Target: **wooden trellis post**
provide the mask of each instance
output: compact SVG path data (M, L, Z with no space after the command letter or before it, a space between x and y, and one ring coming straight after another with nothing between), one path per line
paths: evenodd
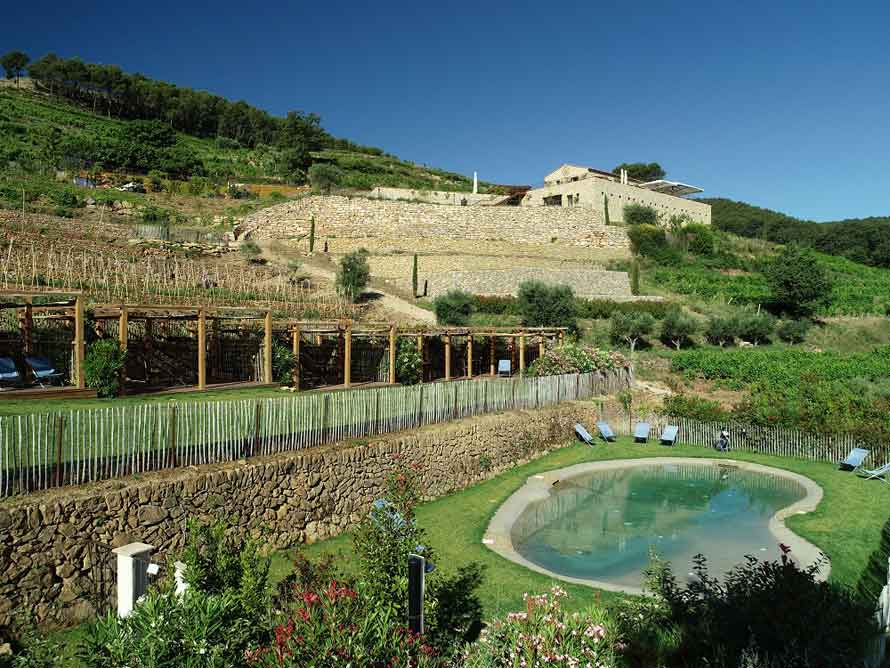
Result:
M451 334L446 334L444 338L445 366L445 380L448 381L451 379Z
M298 391L300 387L300 374L301 370L300 365L300 354L301 334L299 326L295 326L292 331L292 350L294 361L292 376L294 388Z
M519 369L520 377L524 376L525 370L525 335L520 333L519 340Z
M467 337L467 377L472 379L473 375L473 337L470 333Z
M197 340L198 389L202 390L206 389L206 316L204 308L199 308L197 319Z
M494 377L496 374L496 340L494 335L490 335L490 340L489 352L490 360L490 376Z
M74 319L74 363L76 379L76 387L80 389L85 388L84 364L85 351L84 340L84 299L82 295L78 295L75 300Z
M32 299L29 297L25 299L25 304L20 323L21 334L23 341L23 351L25 355L29 355L33 354L33 312Z
M396 384L396 328L394 324L391 323L389 333L389 384Z
M267 311L265 315L264 330L264 383L269 384L273 383L272 368L272 311Z
M344 386L348 389L351 385L351 368L352 346L352 324L350 321L346 326L344 334L344 375Z
M543 357L545 353L545 337L542 335L539 340L539 357Z
M128 345L128 310L126 306L122 305L120 308L119 323L119 344L120 350L124 353L126 353ZM124 390L126 378L126 364L124 364L121 369L120 373L121 393Z
M420 356L420 382L423 383L424 379L424 336L422 333L417 335L417 346L418 352Z

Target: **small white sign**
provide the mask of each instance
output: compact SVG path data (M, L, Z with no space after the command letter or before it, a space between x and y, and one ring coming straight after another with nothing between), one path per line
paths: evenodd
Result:
M147 566L147 574L153 576L157 575L159 572L159 564L152 563Z

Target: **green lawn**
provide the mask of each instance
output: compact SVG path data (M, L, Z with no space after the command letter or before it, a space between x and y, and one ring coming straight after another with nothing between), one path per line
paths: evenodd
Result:
M782 468L807 476L822 486L825 495L816 512L790 518L787 523L789 527L821 548L832 558L832 581L854 586L865 568L870 555L878 546L882 527L890 514L890 487L876 481L866 482L848 473L840 472L831 464L737 452L724 456L711 450L692 446L679 446L669 449L656 444L638 445L623 437L615 444L599 444L593 448L575 444L457 493L424 504L418 511L418 520L428 532L430 543L438 552L438 567L450 571L460 564L475 560L486 566L486 578L480 593L487 616L500 615L521 607L523 592L538 592L550 587L554 580L507 561L482 545L481 540L491 517L502 502L524 483L531 474L588 461L659 456L734 458ZM302 549L312 557L328 551L346 557L346 567L352 555L349 535L340 536ZM570 595L568 605L582 606L596 596L607 602L619 595L561 582ZM289 571L289 553L275 554L273 573L277 580Z

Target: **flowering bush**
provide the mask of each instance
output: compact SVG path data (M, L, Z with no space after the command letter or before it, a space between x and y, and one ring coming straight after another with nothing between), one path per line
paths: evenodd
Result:
M375 605L361 591L334 581L321 591L295 589L292 594L294 603L287 621L275 627L274 641L268 645L246 653L247 665L265 668L326 668L336 666L353 666L357 668L435 668L445 665L432 646L403 626L403 618L394 615L390 608Z
M560 600L567 595L560 587L553 587L550 592L537 596L525 595L526 611L509 613L504 620L497 620L483 632L478 642L466 647L463 668L534 668L542 666L573 668L611 668L618 665L618 653L622 648L603 611L593 608L581 613L567 613L560 608Z
M548 350L531 364L528 371L531 376L542 376L577 373L589 373L594 371L605 372L628 366L626 358L618 352L601 350L572 342L567 342Z

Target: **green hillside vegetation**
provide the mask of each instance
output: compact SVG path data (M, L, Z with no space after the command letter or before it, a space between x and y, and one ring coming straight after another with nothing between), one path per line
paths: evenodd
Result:
M845 257L860 263L881 267L890 267L890 217L873 217L861 219L848 219L823 223L800 220L778 212L723 198L706 198L699 200L712 206L712 223L717 228L743 237L756 238L783 244L792 242L807 246L827 254Z

